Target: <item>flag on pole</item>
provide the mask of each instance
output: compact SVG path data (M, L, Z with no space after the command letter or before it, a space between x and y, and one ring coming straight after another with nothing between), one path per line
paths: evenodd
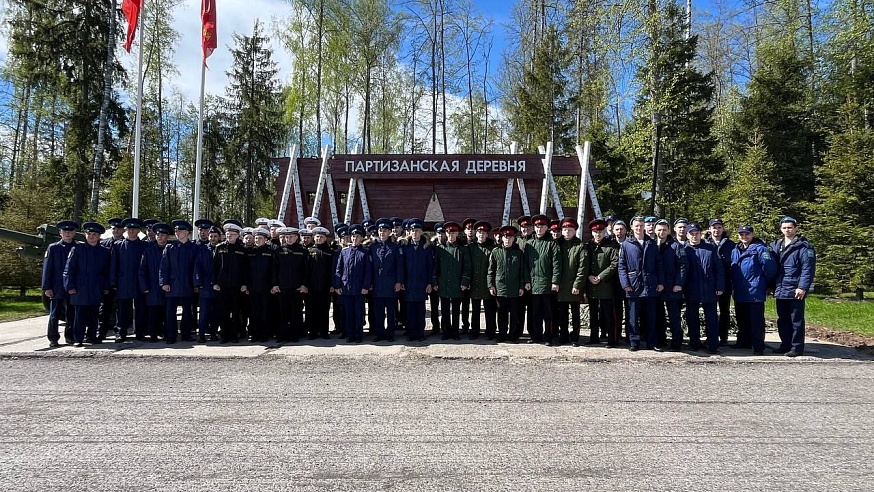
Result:
M215 0L202 0L202 10L201 14L202 20L202 38L203 60L204 66L207 59L217 47L217 34L216 21Z
M126 38L124 45L124 49L129 53L135 37L139 15L142 4L142 0L122 0L122 11L128 22L128 28Z

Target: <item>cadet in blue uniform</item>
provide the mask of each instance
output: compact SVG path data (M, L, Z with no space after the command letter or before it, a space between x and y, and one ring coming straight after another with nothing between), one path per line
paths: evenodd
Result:
M720 345L727 345L728 335L731 323L731 308L732 291L731 258L736 245L728 236L722 220L718 218L709 220L709 228L711 235L708 242L716 247L718 254L722 260L725 273L725 287L718 300ZM749 338L748 327L742 327L738 324L738 335L736 343L736 348L752 348Z
M191 224L184 220L174 220L172 224L176 235L177 241L167 244L164 249L159 272L159 280L166 296L165 343L170 344L176 343L178 330L183 341L189 341L194 325L192 309L192 298L194 294L194 266L197 254L197 247L189 238L192 228ZM176 312L180 305L182 309L181 323L177 331Z
M409 219L408 225L410 232L410 237L402 242L402 252L404 271L404 289L405 293L404 302L406 306L406 323L409 341L425 341L425 301L432 292L431 281L434 265L434 249L423 233L424 223L420 218Z
M306 282L308 290L308 303L307 324L310 339L322 338L329 339L329 317L331 302L331 290L333 282L334 250L328 242L329 231L325 227L318 226L313 229L313 235L314 245L308 249L309 257Z
M100 235L105 232L105 228L98 223L90 222L82 225L86 236L86 242L78 245L71 251L64 270L64 287L70 297L70 303L76 310L73 334L75 346L82 347L85 339L87 328L87 338L90 343L100 343L97 336L99 317L99 307L103 297L109 286L110 251L100 245Z
M139 271L139 284L141 292L145 295L147 309L146 322L148 327L147 331L151 342L157 342L164 332L164 323L166 319L166 304L165 293L162 288L159 278L160 267L162 256L172 230L168 224L156 223L151 225L150 229L155 235L154 241L146 241Z
M123 342L133 325L135 332L136 339L141 341L145 340L147 329L145 296L140 289L139 282L139 269L146 243L139 238L139 233L143 225L141 220L137 218L127 218L122 223L125 233L125 238L114 242L112 249L110 276L110 287L115 293L117 305L117 321L115 330L116 334L115 341L119 343Z
M686 304L686 317L689 333L689 345L691 350L698 350L700 346L700 323L699 308L703 308L705 319L705 329L709 353L716 354L720 344L718 334L718 322L716 310L718 299L724 289L726 273L723 268L715 246L709 243L702 241L700 225L694 223L687 226L687 237L686 256L688 260L688 267L685 290ZM672 334L672 348L676 348L682 339L680 333L680 338L674 339Z
M41 286L44 295L49 298L49 317L47 329L47 336L50 347L58 347L60 337L58 325L61 318L65 319L65 341L69 344L73 343L73 331L75 320L75 312L70 303L70 299L64 286L64 270L69 254L76 245L74 237L79 224L72 221L62 221L56 224L61 233L61 240L51 244L46 248L42 273Z
M241 224L235 220L226 220L223 224L226 237L225 241L216 246L213 261L213 290L218 293L220 314L219 322L221 343L238 342L244 328L241 309L243 304L242 289L245 283L245 272L247 262L246 249L239 238L242 230Z
M349 233L349 226L346 224L341 224L335 231L336 241L333 247L333 254L330 275L330 281L333 306L332 318L334 322L334 330L330 333L340 335L341 338L345 338L345 317L344 304L342 298L335 291L333 285L334 272L341 252L344 248L348 246L350 240Z
M767 246L759 239L754 237L754 232L752 226L746 225L737 229L740 241L732 254L732 266L731 270L736 316L740 334L742 327L746 329L755 355L763 355L765 331L764 308L768 286L776 277L778 266Z
M369 245L372 269L372 297L374 330L376 335L375 342L386 340L393 343L396 327L396 316L397 294L401 289L404 282L403 275L403 260L400 247L391 237L393 226L391 220L382 218L377 220L378 238Z
M640 348L642 334L641 321L645 323L647 344L650 349L659 350L655 319L656 301L664 286L663 266L657 243L645 234L644 218L639 216L632 219L632 228L633 234L621 243L618 267L620 283L629 301L628 319L630 350L635 351Z
M290 227L283 227L276 229L282 245L274 251L273 276L271 293L279 296L281 311L280 324L277 334L277 342L297 342L305 333L303 313L303 296L308 293L309 265L309 251L300 244L298 229Z
M813 284L815 272L815 252L813 246L803 237L798 235L797 221L791 217L786 217L781 220L780 228L784 237L774 242L772 249L776 254L779 266L774 293L776 303L778 319L777 323L781 344L774 352L783 353L790 357L802 355L804 351L805 325L805 300Z
M209 230L208 241L197 246L197 253L194 270L194 285L197 293L198 315L197 325L198 329L198 343L205 343L207 339L206 335L209 334L209 341L218 341L218 331L220 320L220 308L218 303L219 293L214 290L213 269L214 252L220 240L220 230L213 225Z
M670 226L666 220L658 220L655 227L655 232L663 265L665 286L658 301L657 328L660 346L664 345L666 324L670 329L672 342L671 350L680 350L683 336L683 331L680 321L684 287L686 282L688 263L685 246L673 238L670 234ZM685 235L686 224L684 223L682 229ZM665 316L665 310L667 310L667 324Z
M99 310L99 321L98 338L103 339L110 329L114 331L117 329L117 315L116 292L111 286L108 291L103 297ZM107 249L111 251L115 242L123 239L124 235L123 218L110 218L107 222L111 231L111 236L100 240L100 244Z
M334 275L334 287L337 294L341 296L344 304L345 319L344 324L348 342L362 343L363 339L364 311L364 297L368 292L368 288L372 283L372 271L371 258L368 250L362 246L365 230L361 225L353 224L349 230L351 237L351 245L341 251L337 263Z

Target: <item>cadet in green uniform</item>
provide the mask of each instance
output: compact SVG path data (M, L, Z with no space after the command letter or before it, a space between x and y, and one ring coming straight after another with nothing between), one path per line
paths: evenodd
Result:
M579 346L580 320L580 306L585 293L589 268L589 259L588 252L577 233L579 226L576 220L572 218L565 218L560 222L561 236L558 240L559 252L561 260L561 277L558 294L558 310L555 324L559 327L558 344L572 342L574 346ZM573 330L569 330L568 310ZM549 336L550 341L554 341L555 333Z
M590 262L588 278L587 294L589 302L590 322L590 335L588 345L600 344L600 335L606 335L608 349L617 345L620 331L615 320L615 311L614 307L616 286L618 282L618 266L619 250L618 245L612 238L607 236L607 222L602 219L594 219L588 224L593 238L586 244Z
M443 333L441 339L446 340L450 338L460 339L459 328L459 319L463 292L469 289L471 272L469 254L467 248L459 242L458 237L461 227L457 222L446 222L443 227L447 235L447 243L438 246L435 252L435 277L433 281L434 289L439 292L441 308L441 322Z
M512 226L505 226L500 229L502 247L494 249L489 259L488 278L489 292L496 298L498 331L497 340L501 342L507 340L516 343L521 335L522 329L520 315L523 311L518 307L524 293L530 290L530 272L524 254L516 242L517 229Z

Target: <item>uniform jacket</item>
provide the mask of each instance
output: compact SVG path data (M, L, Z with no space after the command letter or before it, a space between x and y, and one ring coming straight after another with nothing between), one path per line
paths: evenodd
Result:
M414 245L411 239L402 243L402 253L404 265L405 291L405 301L410 302L422 302L428 299L426 289L431 283L434 272L434 247L424 236Z
M748 247L744 247L742 243L737 245L732 255L731 274L733 285L735 302L764 302L766 298L768 287L777 277L778 264L765 243L755 237Z
M618 266L619 278L622 289L632 287L632 291L625 291L627 297L658 297L657 285L664 285L664 274L661 256L656 242L645 236L642 247L636 238L631 237L621 243Z
M194 286L199 289L199 294L200 298L217 298L219 293L213 289L214 284L213 279L213 267L214 251L217 248L208 242L205 244L201 243L197 248L197 252L194 270Z
M281 291L291 291L296 290L303 286L309 287L310 254L308 249L304 247L299 243L281 246L275 249L273 253L272 281L271 285L279 287Z
M617 288L618 282L618 273L619 245L614 240L605 238L598 244L591 240L586 244L589 256L590 264L590 268L589 275L600 277L601 281L598 285L587 283L588 295L590 299L612 299Z
M342 290L342 295L347 296L360 296L362 289L369 288L372 284L372 262L369 250L363 246L350 246L345 248L340 251L339 256L334 274L334 287Z
M67 291L75 289L76 293L70 296L71 305L91 306L101 304L103 297L103 292L109 289L110 251L98 243L93 246L81 242L72 250L67 261L64 273L64 287Z
M51 244L46 249L43 267L41 285L43 291L49 290L53 291L53 299L64 299L68 297L64 284L64 271L69 254L77 244L74 240L66 244L61 240Z
M489 260L488 279L489 288L496 288L496 297L503 297L514 298L519 297L519 290L524 288L524 285L531 282L530 274L531 270L527 264L527 258L520 246L514 243L511 248L498 247L493 250Z
M435 263L433 284L438 286L438 296L446 298L458 298L462 296L461 286L470 287L471 265L468 248L458 242L454 243L448 243L440 245L435 249Z
M189 240L184 243L177 241L168 243L164 248L159 271L159 281L162 286L169 285L171 290L166 293L166 297L189 297L194 295L194 267L199 247Z
M307 272L308 276L305 283L310 293L329 293L333 283L333 276L335 265L335 250L329 244L325 243L321 245L314 245L308 249L309 259Z
M723 233L723 236L716 242L712 236L706 241L716 247L717 253L722 260L725 273L726 280L724 293L731 294L733 282L732 275L728 273L731 272L732 254L737 244L727 237L727 233Z
M109 272L110 287L117 289L116 295L117 299L131 299L137 297L141 294L139 287L139 268L146 243L141 240L130 240L126 238L114 242L111 249L110 274Z
M813 246L804 238L797 235L786 247L782 238L773 243L772 250L776 254L779 265L774 292L774 297L780 299L795 299L795 289L799 288L809 292L814 280L816 259Z
M393 298L399 295L395 291L395 284L404 282L403 275L403 260L400 246L394 240L390 239L386 241L376 240L370 246L370 251L372 270L372 296L380 298Z
M556 242L552 238L549 232L540 237L534 236L526 241L523 247L530 272L532 294L547 294L551 292L551 284L560 284L561 276L561 260Z
M715 291L724 291L727 274L723 267L723 263L717 252L716 248L713 244L702 241L696 246L689 243L685 246L688 265L686 284L684 288L685 298L690 302L697 302L706 303L719 301Z
M489 259L492 251L496 246L495 242L492 238L488 238L482 243L478 242L470 243L467 246L471 263L471 275L470 292L471 298L478 299L491 299L492 297L489 291L488 276Z
M664 272L664 289L661 294L661 298L665 300L680 300L684 297L684 292L674 292L674 286L679 286L685 288L688 265L688 261L685 246L679 242L675 240L672 236L668 236L667 240L659 246Z
M160 264L162 259L164 247L159 246L155 241L148 241L144 250L139 271L139 287L141 292L146 293L146 304L149 306L159 306L165 304L165 294L161 287L159 276Z
M214 253L213 262L213 283L223 289L239 290L241 286L245 284L245 274L248 264L247 253L248 249L243 246L242 242L239 240L233 244L223 242L217 245Z
M272 245L265 243L264 245L252 248L247 251L248 266L245 284L250 294L268 294L274 284L273 251Z
M580 239L575 236L568 240L561 238L557 240L561 262L561 279L559 285L558 302L580 302L586 290L590 266L589 254L587 249ZM578 295L572 295L572 288L576 288L580 291Z

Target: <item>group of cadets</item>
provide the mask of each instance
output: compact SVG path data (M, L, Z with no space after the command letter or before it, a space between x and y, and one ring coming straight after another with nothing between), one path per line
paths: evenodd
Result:
M60 346L59 321L66 318L65 341L76 346L101 343L112 329L119 344L132 332L137 340L173 344L178 340L234 342L297 342L303 338L328 338L332 304L334 332L351 343L362 343L366 324L375 342L393 342L401 329L410 341L426 340L426 303L430 303L432 335L458 340L463 336L514 343L527 331L529 343L626 346L631 350L681 350L684 337L681 319L684 307L688 350L715 353L727 343L733 298L738 328L736 347L764 354L764 302L769 290L776 297L780 346L773 351L796 357L804 352L804 301L813 283L816 257L812 246L799 234L796 220L788 216L780 222L782 238L767 246L747 224L737 229L738 242L731 241L720 218L710 220L707 228L680 218L673 223L654 217L635 216L628 224L612 216L588 222L591 239L583 243L576 219L550 220L544 215L518 217L516 226L493 228L489 222L473 219L435 224L432 237L426 237L422 219L383 218L358 224L336 224L331 232L310 216L299 229L263 217L251 229L234 220L225 220L220 228L209 220L161 222L134 218L109 220L113 236L100 240L106 229L94 221L82 225L86 242L73 242L78 223L60 221L61 240L47 247L41 287L51 302L47 336L51 347ZM589 304L589 337L582 341L580 307ZM701 313L706 341L701 338Z

